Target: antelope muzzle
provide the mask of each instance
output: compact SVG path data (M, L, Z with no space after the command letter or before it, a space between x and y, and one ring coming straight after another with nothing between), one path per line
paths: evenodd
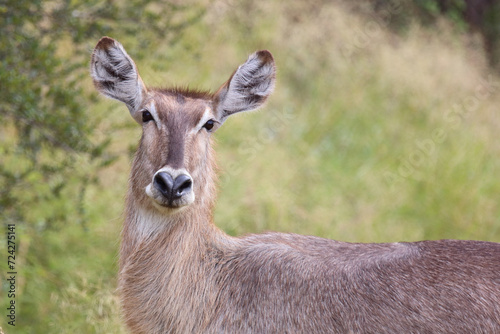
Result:
M176 209L184 207L194 202L194 197L193 182L192 178L186 170L182 169L174 169L167 167L165 167L156 172L151 183L146 189L147 195L155 201L155 203L165 208Z

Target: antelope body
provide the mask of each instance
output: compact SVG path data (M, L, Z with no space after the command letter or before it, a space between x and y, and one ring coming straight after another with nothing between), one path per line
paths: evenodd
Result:
M94 84L102 94L126 103L131 115L144 129L132 166L120 254L119 284L124 318L131 333L469 333L500 333L500 243L450 240L381 244L355 244L293 234L271 233L234 238L227 235L214 225L212 212L216 195L216 177L211 135L231 114L259 108L274 89L275 62L268 51L259 51L250 56L215 94L178 89L147 88L139 76L136 65L119 43L105 36L98 43L92 56L91 69Z

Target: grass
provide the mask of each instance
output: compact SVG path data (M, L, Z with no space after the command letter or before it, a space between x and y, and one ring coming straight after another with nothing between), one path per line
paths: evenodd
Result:
M484 55L470 48L468 37L456 35L446 21L431 30L416 25L398 36L371 17L356 15L339 4L325 4L321 10L301 3L255 2L253 6L241 7L222 1L215 1L201 23L189 28L184 41L169 49L158 40L149 57L137 63L143 79L151 85L189 84L193 87L216 89L252 51L263 48L273 51L278 68L277 88L268 105L259 112L231 117L216 135L221 181L215 217L218 226L233 235L273 230L315 235L353 242L384 242L450 238L500 241L500 182L497 176L500 169L499 121L496 114L500 99L500 80L488 72ZM117 254L121 217L130 161L129 151L139 139L139 130L120 103L102 99L90 112L102 115L102 132L113 131L112 150L121 158L102 172L100 186L90 188L86 194L87 230L73 223L32 240L21 237L21 242L45 244L44 257L35 257L23 283L16 332L0 320L4 333L124 333L116 293ZM139 50L128 50L132 57Z

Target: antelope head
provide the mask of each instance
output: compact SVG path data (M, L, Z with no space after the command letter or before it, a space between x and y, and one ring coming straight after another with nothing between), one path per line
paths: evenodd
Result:
M267 51L258 51L250 56L215 93L201 92L177 89L167 89L149 88L144 85L134 62L120 43L108 37L103 37L98 43L93 53L91 63L91 72L94 84L102 94L125 103L132 117L142 128L142 137L132 166L131 177L131 195L135 201L146 207L152 206L163 212L173 213L198 201L213 201L214 193L214 171L212 154L211 135L223 124L227 117L238 112L254 110L260 107L271 93L275 83L275 67L272 55Z

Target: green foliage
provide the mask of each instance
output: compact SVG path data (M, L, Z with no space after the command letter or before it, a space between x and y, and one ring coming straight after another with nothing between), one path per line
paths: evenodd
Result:
M492 1L490 6L486 10L484 14L484 18L480 27L485 37L486 44L488 52L490 56L490 63L500 70L500 3L497 1Z
M484 47L489 59L490 65L497 69L500 65L500 2L493 0L418 0L414 1L398 0L390 0L384 1L367 2L372 3L376 13L384 18L393 29L400 30L407 29L409 25L416 21L426 26L433 25L444 20L452 24L454 28L462 32L480 32L484 41ZM407 14L412 12L412 16Z
M443 17L447 18L456 27L462 31L479 31L483 38L485 47L490 63L493 67L498 67L500 63L500 27L500 5L498 1L486 0L453 0L449 1L437 0L417 0L415 5L419 14L418 16L424 22L433 23L437 20Z
M462 0L441 1L439 0L419 0L414 2L416 6L420 11L420 16L423 17L431 18L434 20L442 15L444 15L459 27L463 29L466 25L466 21L464 15L466 8L466 1Z

